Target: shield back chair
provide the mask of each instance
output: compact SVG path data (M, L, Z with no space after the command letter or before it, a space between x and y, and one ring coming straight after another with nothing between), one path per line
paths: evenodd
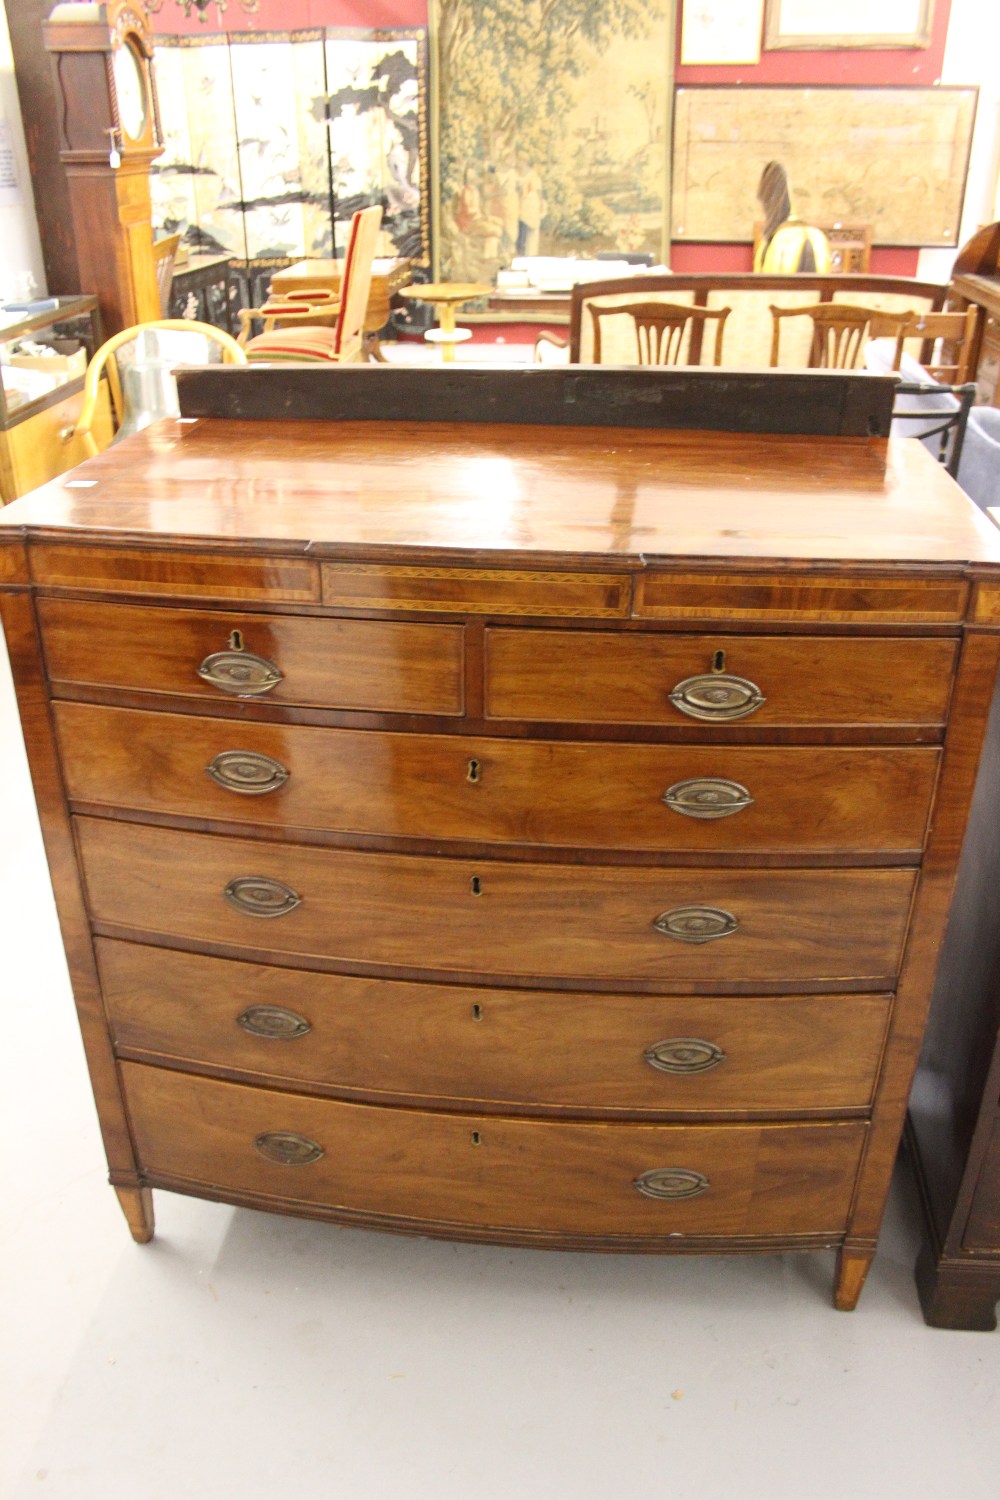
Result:
M239 342L250 362L333 363L361 362L364 358L364 324L371 284L372 270L383 208L377 206L360 211L353 215L339 294L328 291L294 292L268 299L260 308L241 309ZM256 337L249 337L254 319L263 321L264 331Z
M862 364L865 345L871 339L887 333L899 334L917 315L912 309L897 313L886 313L870 307L831 302L801 307L785 308L769 305L773 322L770 361L771 368L778 367L781 320L790 317L810 317L814 325L809 364L811 368L839 369L844 370L857 368Z
M593 302L587 303L593 324L593 362L602 363L601 319L629 314L634 323L639 365L678 365L684 345L685 334L690 326L693 336L696 328L703 332L710 319L715 325L712 365L721 366L724 326L732 308L707 309L694 306L658 301L648 301L600 307Z
M129 413L129 402L117 356L119 350L149 330L162 330L198 335L221 346L223 363L246 364L245 353L229 334L212 325L185 319L162 319L133 326L114 335L97 349L87 368L84 385L84 397L78 420L66 438L81 436L87 456L94 456L100 451L92 430L100 398L102 376L106 376L116 425L120 431ZM146 414L145 423L141 414L132 413L131 431L153 420L154 415L166 415L164 410ZM184 362L178 358L174 363Z

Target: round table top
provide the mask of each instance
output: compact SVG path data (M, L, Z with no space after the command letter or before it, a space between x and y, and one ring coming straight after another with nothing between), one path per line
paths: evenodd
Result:
M446 283L413 284L401 289L400 295L433 303L460 303L490 294L494 289L491 285L472 283L457 283Z

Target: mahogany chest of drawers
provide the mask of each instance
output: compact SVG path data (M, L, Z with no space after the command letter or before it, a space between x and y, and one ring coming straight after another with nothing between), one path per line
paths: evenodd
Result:
M442 421L246 421L201 417L156 426L5 510L0 525L0 603L112 1180L137 1240L153 1235L152 1188L373 1227L533 1246L669 1252L838 1249L836 1305L854 1307L872 1256L922 1037L1000 661L1000 540L920 446L870 438Z

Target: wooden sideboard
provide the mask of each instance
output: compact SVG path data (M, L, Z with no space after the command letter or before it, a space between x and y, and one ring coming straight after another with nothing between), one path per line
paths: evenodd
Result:
M873 1254L934 982L1000 661L1000 538L919 444L886 442L893 383L842 375L741 377L666 371L280 371L248 368L180 374L183 421L158 424L9 507L0 519L0 605L111 1178L137 1240L153 1235L152 1188L377 1228L530 1246L639 1252L838 1250L835 1305L854 1307ZM327 420L266 419L315 405Z

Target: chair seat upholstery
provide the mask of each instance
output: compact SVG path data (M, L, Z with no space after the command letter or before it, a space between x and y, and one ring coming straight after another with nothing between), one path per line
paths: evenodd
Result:
M249 362L333 362L337 361L335 329L310 325L299 327L290 326L259 335L250 341L245 348Z

